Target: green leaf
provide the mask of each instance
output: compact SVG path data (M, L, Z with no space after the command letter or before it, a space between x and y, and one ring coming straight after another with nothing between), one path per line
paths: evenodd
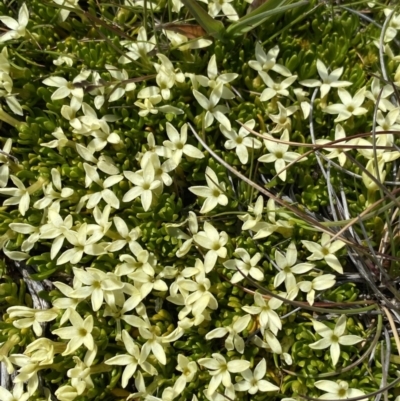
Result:
M226 31L229 36L232 36L248 32L261 24L265 22L272 16L278 14L283 13L291 9L308 4L308 1L301 1L293 4L289 4L285 5L284 4L292 0L270 0L265 3L253 11L229 26Z
M196 0L182 0L183 3L188 9L192 15L199 24L209 35L219 39L222 39L224 28L223 23L212 18L202 6L198 4Z

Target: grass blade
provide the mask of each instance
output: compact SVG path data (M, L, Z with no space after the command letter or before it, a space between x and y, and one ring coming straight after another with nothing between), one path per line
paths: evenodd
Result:
M289 4L283 5L289 1L287 0L270 0L247 15L229 26L226 31L228 35L232 36L246 33L263 23L267 21L271 16L278 14L283 13L294 8L308 4L308 1L303 1L297 2L293 4Z

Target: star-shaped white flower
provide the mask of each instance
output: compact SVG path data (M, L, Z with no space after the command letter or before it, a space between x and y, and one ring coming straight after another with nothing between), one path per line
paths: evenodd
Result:
M228 204L228 197L224 194L225 188L225 183L223 182L220 183L216 174L210 167L206 167L205 178L208 186L197 186L189 187L189 191L193 193L198 196L206 198L200 211L200 213L207 213L214 209L218 204L225 206Z
M198 364L205 367L205 368L209 369L209 373L212 377L210 382L208 388L207 392L209 396L213 395L221 383L226 387L230 387L232 385L230 373L240 373L244 371L250 367L250 362L245 360L232 360L227 362L225 358L221 354L217 353L213 353L211 358L201 358L198 360Z
M334 254L339 250L345 246L344 242L339 240L329 243L330 239L329 235L323 232L321 239L321 243L319 244L311 241L303 240L301 241L306 248L313 254L306 259L314 261L324 259L329 266L336 271L341 274L343 273L343 269L338 259Z
M276 334L278 330L282 330L282 323L279 316L274 310L278 309L282 304L284 302L274 297L266 301L260 293L256 292L254 295L254 305L249 306L249 305L241 307L244 311L253 315L259 315L259 319L260 327L263 334L267 329Z
M315 290L324 290L330 288L334 286L336 282L335 275L330 274L326 274L317 277L310 281L302 281L297 284L299 289L307 294L307 300L311 306L313 305L315 297Z
M346 315L341 315L336 324L334 329L332 330L324 324L313 319L313 324L314 330L323 338L316 342L308 345L310 348L318 350L323 349L330 347L330 353L332 361L333 366L337 365L340 355L340 345L348 346L356 344L364 340L362 337L354 335L344 335L346 328Z
M13 161L7 156L10 154L12 146L12 142L11 138L8 138L5 143L3 149L1 154L0 152L0 188L2 188L6 187L9 178L10 168L10 163Z
M274 162L274 166L279 178L283 181L286 181L287 173L285 169L286 163L290 163L294 161L301 156L299 153L288 151L289 147L289 144L279 143L272 140L264 139L264 143L269 153L262 156L258 160L265 163L270 163ZM282 141L289 142L289 133L287 129L283 133L280 138ZM267 134L263 134L269 138L273 139L272 135L265 133ZM299 162L307 160L307 158L302 158Z
M175 161L176 165L179 165L183 155L193 158L200 159L205 157L202 151L194 146L186 143L187 141L187 124L183 125L180 130L180 134L174 126L168 122L166 124L166 129L169 140L164 141L163 144L165 148L166 157L171 157Z
M275 260L278 266L282 270L275 276L274 283L274 287L277 288L281 283L285 282L285 286L288 293L296 286L296 280L294 274L302 274L307 272L314 268L314 265L310 263L300 263L296 265L297 257L297 251L295 243L291 242L287 249L286 256L277 250L275 252Z
M249 153L247 148L252 149L259 149L262 145L260 141L254 138L247 137L251 133L244 127L248 127L250 130L254 129L255 124L255 120L251 119L243 124L245 125L240 128L238 134L234 129L228 130L224 125L220 124L220 129L223 135L228 139L224 145L227 150L235 149L241 163L245 165L248 161Z
M321 380L314 383L315 387L327 393L322 395L318 398L324 400L344 399L353 398L365 395L365 393L359 389L349 388L349 384L346 382L341 380L337 382L325 380ZM363 399L362 401L367 401L367 399Z
M5 401L26 401L28 400L30 396L28 392L24 392L24 383L20 382L13 385L12 393L3 387L0 387L0 400Z
M392 85L388 84L384 85L381 89L380 81L377 77L373 77L371 84L371 90L366 92L366 97L374 102L374 104L378 102L378 97L380 101L378 105L379 109L383 112L389 111L394 109L395 107L389 98L394 92Z
M254 279L258 281L262 281L264 277L263 271L258 267L258 263L261 259L261 253L256 253L251 259L248 252L243 248L237 248L234 254L242 260L232 259L227 261L223 264L226 268L237 271L236 272L231 279L231 283L236 283L244 279L244 277L249 275Z
M227 233L223 230L220 234L218 231L212 224L206 221L204 224L204 231L199 232L193 236L195 242L202 247L209 250L206 255L204 259L205 270L208 274L214 266L218 258L226 258L227 252L225 246L228 241L228 237Z
M103 362L108 365L119 365L126 366L122 375L121 384L124 389L127 386L128 382L132 377L136 371L139 365L143 370L151 375L157 375L157 370L149 363L147 361L139 362L140 358L140 350L138 346L126 330L122 330L122 338L127 354L123 354L115 356Z
M288 97L289 93L288 89L294 82L297 78L296 74L285 79L280 82L276 82L271 78L269 74L263 71L259 71L259 74L264 82L268 86L263 91L260 96L260 100L263 102L267 101L273 98L278 95Z
M217 0L208 2L207 0L201 0L203 1L207 3L208 3L208 7L209 13L212 17L216 17L222 10L223 13L229 20L236 21L239 19L238 15L236 11L230 3L234 0Z
M348 119L353 116L359 116L367 113L369 111L367 109L361 106L364 102L366 95L366 88L364 87L357 91L353 98L348 91L339 87L338 94L342 102L342 103L333 104L329 105L322 110L325 112L331 114L338 114L338 117L333 121L337 122L344 121Z
M119 63L123 64L127 64L132 62L132 60L136 60L140 58L146 58L148 53L154 49L156 44L155 36L152 36L148 41L146 29L144 27L140 27L138 31L137 39L135 42L129 41L121 41L121 44L128 49L128 51L125 56L121 56L118 61Z
M197 90L193 90L193 94L196 99L200 105L206 112L204 118L204 127L207 128L212 125L215 118L218 121L229 130L231 130L231 124L228 118L224 114L228 113L229 109L225 106L221 105L217 105L222 96L223 85L219 83L212 91L209 99L204 95Z
M329 92L333 88L341 88L346 87L352 85L352 83L348 81L338 81L343 72L343 67L336 69L329 74L329 73L325 65L322 61L318 59L316 64L318 72L321 78L321 82L315 79L309 79L299 82L301 85L312 88L319 87L321 92L321 98L324 98Z
M3 206L10 205L19 205L18 209L21 215L24 216L26 212L29 208L30 200L30 187L26 188L25 186L19 178L13 175L10 176L12 181L17 188L6 188L0 189L0 194L5 195L12 196L3 202Z
M279 387L271 383L264 379L266 374L266 360L263 358L257 365L253 373L249 368L241 373L244 379L234 385L236 391L245 391L252 395L257 393L258 391L263 392L278 391Z
M243 338L239 335L248 325L251 319L250 314L240 317L228 326L224 327L219 327L207 333L205 337L207 341L214 338L220 338L228 334L228 336L225 341L225 348L229 351L236 349L238 352L243 354L245 346Z
M279 53L279 47L275 46L266 53L265 52L260 44L257 41L255 51L256 60L250 60L248 63L250 67L257 71L263 71L267 73L271 70L276 72L286 77L290 77L292 75L289 69L275 62Z
M224 85L234 80L239 76L235 73L227 73L219 75L215 55L212 55L209 61L207 69L207 73L208 77L201 75L195 75L195 79L201 86L205 87L209 87L213 89L222 84L222 88L221 99L231 99L235 98L234 93L228 88Z
M155 179L155 171L152 163L148 162L141 172L124 171L124 176L131 182L135 185L126 193L123 198L123 202L130 202L135 199L139 196L141 197L141 201L144 211L149 211L153 198L153 191L161 185L161 181Z
M115 274L110 272L106 273L95 268L79 269L73 266L74 278L84 285L72 291L69 296L73 298L86 298L90 296L93 311L98 311L101 307L107 292L111 292L116 290L120 290L124 287L124 283Z
M338 158L339 164L343 167L347 159L346 152L351 150L353 148L345 148L341 146L348 145L354 145L358 143L359 139L355 138L348 141L342 141L337 143L338 147L322 148L330 153L325 156L330 159ZM341 124L336 124L335 129L335 135L334 139L335 141L346 137L346 133L344 129ZM316 144L320 145L329 144L331 141L327 139L317 139Z
M7 26L10 30L2 35L0 37L0 43L4 43L6 41L13 39L17 39L26 35L26 27L29 21L29 12L25 2L21 7L19 11L18 17L18 21L11 17L7 16L0 16L0 21Z
M69 317L72 326L60 328L51 332L56 335L62 339L66 339L70 340L65 351L63 352L63 356L72 354L74 352L82 345L85 345L87 349L92 350L94 349L95 345L92 333L94 321L92 315L88 315L84 320L82 318L76 311L72 310Z

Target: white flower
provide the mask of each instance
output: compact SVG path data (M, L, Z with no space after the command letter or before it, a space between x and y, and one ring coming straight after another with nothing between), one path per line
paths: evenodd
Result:
M185 124L181 127L180 134L178 132L176 128L168 122L166 124L166 130L169 140L164 141L163 144L167 151L166 157L171 157L175 162L179 166L183 154L191 158L199 159L204 158L203 152L194 146L186 143L187 141L187 124Z
M23 306L12 306L7 309L7 314L8 312L10 318L20 317L23 319L19 319L12 322L14 326L20 329L27 328L32 326L34 332L39 338L42 334L42 328L41 323L48 322L54 320L58 316L58 312L55 309L39 310Z
M53 0L56 4L67 7L68 8L79 8L78 4L79 0ZM71 11L69 9L61 8L58 10L61 21L65 21L68 17Z
M124 343L125 348L128 354L123 354L115 356L103 362L108 365L119 365L126 366L122 375L121 384L124 389L127 385L129 380L133 376L136 370L139 365L143 370L151 375L156 375L157 371L151 364L145 361L140 362L140 350L138 346L126 330L122 330L122 339Z
M186 291L191 292L191 294L186 297L184 301L185 308L178 316L180 320L191 311L194 317L196 317L203 314L204 310L208 307L214 310L218 309L218 303L216 299L213 294L209 291L211 287L211 283L209 279L205 277L205 272L203 268L195 277L195 280L183 280L179 282L179 287ZM197 258L198 263L202 265L201 261Z
M334 329L332 330L324 324L313 319L313 326L315 331L323 338L314 343L308 345L310 348L318 350L323 349L330 347L330 353L332 361L333 366L337 365L340 355L340 345L344 345L347 346L356 344L364 340L362 337L354 335L344 335L346 328L346 315L341 315L337 321Z
M65 56L61 55L55 60L53 60L53 64L59 66L65 64L70 67L74 66L73 65L74 59L68 56ZM63 1L65 0L61 0Z
M9 177L11 160L10 159L7 155L9 155L11 151L12 147L12 142L11 138L8 138L5 143L2 152L4 152L5 153L0 153L0 188L2 188L6 187Z
M92 308L96 313L101 307L106 293L109 292L123 289L124 283L120 281L119 277L110 272L106 273L95 268L80 269L73 267L75 279L79 281L84 285L72 291L69 296L73 298L84 298L91 297Z
M24 393L24 383L20 382L21 383L18 383L13 386L12 393L3 387L0 387L0 400L3 401L28 401L28 400L30 396L28 392Z
M240 373L244 371L250 367L250 362L245 360L232 360L226 363L226 360L221 354L217 353L213 353L211 358L201 358L198 360L198 364L212 371L208 373L212 376L208 388L207 392L209 396L213 395L221 383L226 387L230 387L232 385L230 373Z
M136 84L133 82L126 82L129 78L127 71L124 69L120 70L114 66L106 64L105 67L109 72L111 76L117 83L109 86L108 90L110 93L108 100L109 102L113 102L118 100L122 97L128 92L132 91L136 88Z
M65 219L62 218L57 210L49 209L48 214L48 223L41 226L40 229L40 234L42 239L54 239L51 247L50 258L54 259L61 248L63 244L66 237L66 233L72 228L73 222L72 214L68 214Z
M185 113L181 109L174 107L170 105L155 106L162 101L162 96L160 95L161 89L155 86L147 87L143 89L138 93L137 98L139 99L143 99L143 101L138 100L134 104L141 109L138 114L143 117L147 116L149 114L156 114L160 111L164 113L170 113L178 115Z
M62 297L56 299L52 302L53 306L60 309L64 309L65 311L60 320L60 325L63 325L69 318L71 310L75 310L79 303L86 299L86 297L80 298L72 298L71 293L75 290L73 288L66 284L61 282L53 282L53 285L66 297L62 298ZM81 286L81 282L75 279L74 283L77 290Z
M369 148L360 148L356 150L371 162L375 162L375 156L378 163L388 163L397 159L400 157L400 152L397 150L392 151L388 151L388 149L374 149L374 146L367 140L363 138L359 138L356 145L361 145ZM389 141L393 140L387 135L379 135L375 143L377 147L387 147L393 145Z
M51 206L53 202L58 203L69 198L74 194L74 190L70 188L62 188L61 176L60 172L56 169L52 167L51 172L52 182L45 186L43 190L44 196L43 198L37 201L33 205L33 207L39 209L44 209ZM59 192L55 191L58 190Z
M144 211L148 211L150 209L153 198L153 191L161 185L161 181L157 180L155 177L155 171L152 163L148 162L141 172L124 171L124 176L131 182L135 185L123 196L123 202L130 202L135 199L139 196L141 197L141 201Z
M237 13L231 4L230 3L234 0L216 0L212 1L210 0L210 3L208 3L208 7L209 13L212 17L215 17L222 11L225 16L230 20L235 21L237 21L239 18Z
M121 56L118 61L119 63L124 64L130 63L134 60L141 58L146 58L147 54L148 53L153 50L156 44L155 37L151 37L148 41L145 27L140 27L138 31L137 41L133 42L121 41L121 44L126 47L128 51L125 56Z
M72 354L74 352L83 344L84 344L88 350L93 350L95 346L94 340L92 334L94 319L93 321L93 316L89 315L83 320L82 318L76 311L72 310L69 317L72 326L57 329L51 332L56 335L62 339L66 339L70 340L65 351L63 352L63 356Z
M120 206L120 202L118 198L110 188L118 183L123 179L123 175L114 175L107 177L104 181L100 179L100 177L95 167L86 163L82 163L86 174L85 179L86 187L88 187L94 182L103 189L98 192L89 193L81 198L82 203L87 199L88 201L86 206L88 209L92 209L97 206L99 202L103 199L107 204L114 208L118 210Z
M201 75L195 75L195 79L201 86L205 87L209 87L213 90L219 86L223 86L222 87L221 99L231 99L235 98L234 93L228 88L224 85L234 80L238 77L238 74L232 73L227 73L219 75L217 67L216 58L213 54L209 61L207 69L207 73L208 77Z
M168 100L170 97L170 90L176 83L176 82L180 83L184 82L185 78L184 74L178 69L175 69L172 63L169 58L162 54L157 54L157 56L161 62L161 65L156 63L153 64L157 72L156 81L161 91L161 94L164 100Z
M387 172L384 168L385 168L385 163L382 159L378 161L377 168L373 159L369 160L366 166L366 170L375 178L375 180L371 179L364 170L362 173L362 177L363 183L367 189L369 193L373 193L380 189L379 182L384 182Z
M240 317L231 324L231 325L214 329L207 333L205 337L207 341L214 338L220 338L228 334L228 336L225 341L225 348L229 351L236 349L238 352L243 354L245 346L243 338L239 336L239 333L246 329L251 319L251 315L246 315Z
M67 146L69 142L68 138L66 137L62 129L63 128L58 127L52 134L56 139L51 141L47 143L41 143L40 145L45 147L52 148L57 148L59 152L63 147Z
M235 255L241 258L241 260L236 259L232 259L225 262L223 264L226 268L237 271L236 272L231 279L231 283L236 283L242 280L249 275L254 279L258 281L262 281L264 277L263 271L258 267L258 263L261 258L261 253L256 253L251 259L248 252L243 248L237 248L234 253Z
M21 248L22 252L27 252L31 250L36 242L39 240L40 236L40 226L36 227L28 224L22 223L12 223L8 226L14 231L23 234L30 234L30 236L26 239L24 241L21 245Z
M255 51L256 60L250 60L248 63L250 67L257 71L263 71L267 73L271 70L276 72L286 77L290 77L292 75L290 71L282 65L275 63L279 53L279 48L280 47L276 46L269 50L267 54L265 52L259 42L256 42L256 46Z
M263 358L257 365L253 372L249 369L246 370L240 373L243 377L245 379L235 384L235 390L240 391L245 391L252 395L257 393L259 391L263 392L274 391L278 391L279 387L263 379L266 374L266 360Z
M391 18L389 24L385 33L384 42L389 42L393 40L397 35L397 34L400 29L400 14L398 13L394 13ZM384 11L385 16L388 17L393 11L393 10L389 8L385 8Z
M255 120L249 120L240 128L238 133L234 130L228 130L224 125L220 124L220 129L223 135L228 139L224 145L227 150L235 149L241 163L245 165L248 161L249 156L247 148L254 149L259 149L262 145L260 141L254 138L250 138L247 136L251 133L245 128L247 127L251 130L253 130L255 125Z
M181 354L178 354L177 360L178 364L177 363L176 369L182 373L181 377L183 377L185 381L185 383L190 382L193 380L198 370L198 369L197 365L195 361L191 361L185 356Z
M260 96L260 100L264 102L269 100L273 98L278 95L281 95L287 97L289 96L289 91L287 90L294 82L297 78L297 75L291 76L287 78L280 82L273 81L269 74L264 71L259 71L259 74L264 82L268 86L263 91Z
M338 158L339 164L343 167L347 159L346 152L351 150L353 148L345 148L341 146L348 145L353 145L358 144L359 139L352 139L348 141L341 141L336 144L341 147L322 148L330 153L325 156L330 159ZM335 141L346 137L346 133L344 129L341 124L336 124L335 129L335 135L334 139ZM329 144L331 141L327 139L317 139L316 144L320 145Z
M393 104L388 98L393 94L394 90L392 85L388 84L384 85L381 89L380 81L377 77L373 77L371 84L371 90L365 93L366 97L371 100L376 104L378 101L378 97L380 100L378 107L383 112L384 112L393 110L395 106Z
M318 72L321 78L321 82L315 79L309 79L299 82L302 85L313 88L319 87L321 92L321 98L324 98L329 92L331 88L341 88L346 87L352 85L352 83L348 81L338 81L343 72L343 67L336 69L329 74L329 73L325 65L322 61L318 59L316 64Z
M207 213L214 209L218 204L225 206L228 204L228 199L224 192L226 187L224 182L220 183L216 174L211 168L207 166L205 174L206 181L208 186L197 186L189 187L189 191L193 193L198 196L206 198L200 211L200 213Z
M398 124L399 117L400 113L400 108L394 108L385 115L387 116L383 116L382 111L378 109L376 120L378 127L376 127L376 132L385 131L400 131L400 124ZM392 146L394 138L392 134L386 134L381 136L386 137L387 141L386 141L388 146Z
M361 396L366 394L364 392L358 389L350 388L348 383L344 381L335 382L326 380L321 380L314 383L315 387L326 392L326 393L319 397L319 399L328 400L353 398ZM367 398L364 399L359 401L367 401Z
M113 220L118 233L122 239L116 239L106 248L107 252L112 252L119 251L127 245L131 248L136 247L137 243L136 241L141 235L141 231L139 227L134 227L130 231L125 221L121 217L115 216Z
M155 388L146 387L142 373L138 371L135 378L135 388L137 392L130 394L126 399L126 401L133 399L137 400L135 399L151 400L152 394L154 392Z
M277 102L279 111L279 113L275 115L270 114L269 117L276 125L271 132L272 133L277 133L285 129L291 130L291 120L289 117L294 114L297 110L299 106L290 106L286 108L279 102Z
M83 362L79 357L75 356L72 358L75 363L75 367L67 371L67 375L71 380L71 385L76 389L78 394L82 394L86 389L94 388L94 384L91 378L91 367L93 363L97 353L97 346L95 343L93 350L88 350L86 353Z
M95 244L105 235L99 230L94 230L88 227L87 223L82 223L77 232L73 231L66 231L64 234L67 239L74 247L65 251L57 260L57 265L63 264L69 262L72 264L77 264L82 258L84 254L97 256L105 253L105 244Z
M129 316L126 316L124 320L130 325L139 329L140 336L146 340L145 344L143 344L140 356L139 363L146 361L151 351L156 359L163 365L167 363L166 355L163 344L175 341L181 337L184 333L184 330L178 327L166 336L158 336L159 331L158 327L151 325L147 318L145 321L138 317L133 315Z
M348 119L353 116L357 116L365 114L369 111L365 108L360 106L364 103L366 88L364 87L357 91L353 98L348 91L339 87L338 94L342 102L343 103L333 104L328 106L323 109L323 111L332 114L338 114L338 117L333 121L337 122L344 121Z
M206 273L210 272L213 267L214 267L218 257L222 258L226 258L227 253L227 249L225 247L229 237L225 231L219 233L212 224L206 221L204 224L204 231L199 232L193 236L195 242L202 247L209 250L205 256L204 260L205 270Z
M222 96L223 85L219 83L212 91L209 99L197 90L193 90L193 94L196 99L200 105L206 112L204 119L204 127L207 128L213 124L214 118L218 121L229 130L231 130L231 124L228 118L224 114L228 113L229 109L225 106L221 105L219 106L217 105Z
M313 305L315 296L315 290L324 290L332 287L336 284L335 276L331 274L325 274L327 275L322 275L315 278L311 281L303 281L298 283L298 288L302 291L307 293L307 300L311 306Z
M51 100L59 100L71 96L71 100L70 107L75 111L79 110L82 104L84 93L82 87L75 86L75 84L87 79L90 74L90 70L82 71L79 75L74 78L72 82L67 81L66 79L62 77L52 76L42 81L45 85L52 87L58 88L51 96Z
M256 292L254 295L254 299L255 303L251 306L243 306L242 309L246 312L255 315L259 315L259 319L260 327L263 334L265 330L269 330L275 334L282 329L282 324L278 314L274 311L282 305L283 301L273 297L267 301L263 297L260 293Z
M264 143L269 153L262 156L257 160L266 163L270 163L274 162L274 166L279 178L283 181L286 181L287 173L286 167L286 163L290 163L294 161L301 156L299 153L288 151L290 145L282 143L279 143L272 140L264 139ZM280 138L282 141L289 142L289 133L286 128ZM269 138L274 139L271 135L266 133L267 134L263 134ZM298 161L301 162L308 159L305 157Z
M336 271L341 274L343 273L343 269L338 259L334 254L339 250L345 246L345 242L338 240L330 244L330 237L327 233L323 233L321 239L321 244L305 240L301 241L306 248L313 254L306 259L314 261L324 259L329 266Z
M274 277L274 287L277 288L284 281L287 292L290 292L296 285L296 280L294 274L302 274L307 272L314 268L314 264L308 263L300 263L296 265L297 257L297 251L295 243L291 242L287 249L286 256L277 250L275 252L275 260L278 266L282 270Z
M163 32L171 43L172 47L176 48L181 51L184 51L190 49L198 49L210 46L213 42L211 40L200 38L192 39L189 41L188 37L176 32L169 30L163 30ZM172 0L173 3L180 0Z
M19 11L18 17L18 21L8 16L0 16L0 21L7 26L10 30L2 35L0 38L0 43L13 39L17 39L26 35L26 27L29 21L29 12L25 3L24 2Z
M13 175L10 176L12 181L17 188L6 188L0 189L0 194L5 195L12 196L3 202L3 206L12 205L19 205L18 209L21 215L24 216L26 212L29 208L30 200L30 190L33 186L26 188L20 179Z

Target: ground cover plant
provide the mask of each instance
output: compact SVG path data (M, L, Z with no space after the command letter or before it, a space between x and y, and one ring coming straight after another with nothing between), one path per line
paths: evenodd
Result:
M400 40L400 11L396 1L172 0L26 0L0 1L0 248L0 349L1 375L0 400L55 400L238 401L338 399L390 401L400 396L399 216Z

